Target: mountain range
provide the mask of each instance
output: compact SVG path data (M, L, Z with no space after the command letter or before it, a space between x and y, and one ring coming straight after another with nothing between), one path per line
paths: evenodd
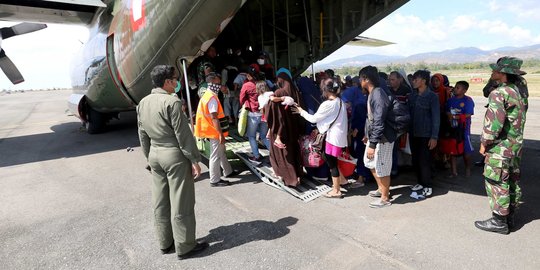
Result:
M437 52L431 52L416 54L408 56L390 56L373 54L369 54L336 60L328 63L318 65L318 68L336 68L350 66L381 65L394 64L402 64L409 63L413 64L422 62L430 64L433 63L443 64L460 63L487 62L493 62L503 56L508 55L525 59L535 58L540 59L540 44L522 47L503 47L492 50L485 51L475 47L464 47Z

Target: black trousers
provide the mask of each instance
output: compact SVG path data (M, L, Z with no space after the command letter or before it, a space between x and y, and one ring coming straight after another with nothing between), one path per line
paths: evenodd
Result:
M332 156L325 153L325 158L328 165L330 169L331 175L333 177L339 177L339 171L337 165L337 157Z
M419 184L425 187L431 187L432 181L432 175L433 159L428 145L430 138L418 137L411 137L410 145L411 147L412 161L413 165Z

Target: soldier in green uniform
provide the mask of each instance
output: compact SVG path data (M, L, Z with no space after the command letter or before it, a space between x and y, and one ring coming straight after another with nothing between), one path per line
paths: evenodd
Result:
M181 103L179 99L171 95L178 83L178 74L173 66L159 65L154 68L151 73L151 78L155 87L148 96L142 99L137 107L138 125L138 132L142 150L149 163L153 177L152 197L155 226L162 254L172 253L176 250L179 259L190 257L200 252L208 247L208 243L198 243L195 239L196 222L194 211L195 198L194 179L199 176L201 170L198 164L201 158L187 120L181 109Z
M196 59L197 63L197 77L196 75L197 81L199 99L203 95L207 88L207 83L205 79L208 74L211 72L221 73L221 70L217 70L216 64L215 62L217 53L215 47L211 46L207 50L203 55Z
M480 154L485 155L485 164L484 171L485 185L492 211L492 218L482 221L476 221L475 226L482 230L504 234L508 234L513 225L513 216L521 198L521 189L519 185L520 171L520 161L522 153L523 134L528 104L528 93L525 80L520 76L527 73L520 70L523 60L512 57L502 57L494 64L490 64L492 71L491 79L498 82L498 86L489 95L488 107L484 119L484 126L481 138Z

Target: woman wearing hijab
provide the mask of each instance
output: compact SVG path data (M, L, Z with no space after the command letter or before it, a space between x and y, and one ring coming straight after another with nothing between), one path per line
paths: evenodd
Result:
M449 167L449 155L443 153L440 149L445 148L444 145L447 142L443 138L447 138L451 128L447 117L444 109L440 109L440 120L439 139L438 143L439 147L437 147L435 159L438 161L438 166L445 167ZM439 102L439 108L446 108L446 104L450 96L451 91L450 88L444 85L444 76L440 73L435 73L431 78L431 82L432 90L437 94Z
M300 135L304 129L300 116L292 113L291 106L281 104L290 96L294 103L300 104L300 96L296 87L293 83L291 74L286 68L280 68L277 73L277 80L278 88L275 92L265 110L265 116L269 128L268 137L270 141L270 161L275 174L283 179L285 185L290 186L297 186L300 181L300 176L303 172L301 163L300 148L298 140ZM276 143L277 136L280 137L282 145Z

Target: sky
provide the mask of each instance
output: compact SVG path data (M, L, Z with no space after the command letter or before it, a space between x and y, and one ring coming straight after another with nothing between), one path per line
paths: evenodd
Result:
M487 0L474 1L468 0L437 1L425 0L412 0L364 32L362 36L380 39L396 43L397 44L376 48L357 47L346 45L325 59L321 63L363 54L399 55L406 56L426 52L440 51L462 47L475 47L485 50L489 50L509 46L519 47L540 44L540 6L536 0L519 0L515 1Z
M540 6L536 0L520 0L511 2L499 0L458 0L448 1L412 0L364 32L363 36L394 42L397 44L376 48L359 47L346 45L319 63L324 63L343 58L366 54L399 55L406 56L419 53L452 49L462 47L475 47L486 50L509 46L519 47L540 44ZM72 58L88 37L88 30L81 26L55 25L51 24L48 28L40 31L10 38L1 42L2 47L10 58L18 67L26 81L14 87L4 75L0 73L0 90L5 89L13 90L20 89L63 88L70 87L69 69ZM0 22L0 27L11 26L13 22Z

